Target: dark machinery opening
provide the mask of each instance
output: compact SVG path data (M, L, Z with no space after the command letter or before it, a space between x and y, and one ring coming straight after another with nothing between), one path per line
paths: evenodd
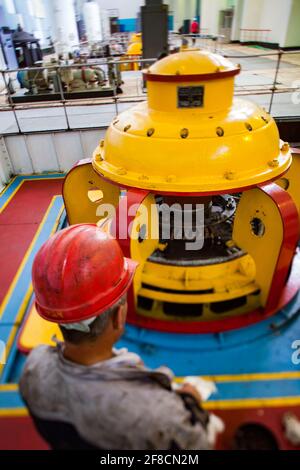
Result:
M166 246L163 251L157 250L150 256L149 261L164 264L181 265L201 265L222 263L241 256L245 253L232 243L232 235L233 221L239 196L226 195L207 197L193 197L177 198L169 196L157 196L156 200L159 214L159 232L160 242ZM199 250L199 245L195 242L202 237L203 245ZM187 243L191 244L187 250Z
M137 304L138 308L149 311L153 310L152 309L153 303L153 299L152 299L139 295L137 298Z
M242 306L246 305L247 301L247 296L244 296L240 297L224 301L216 302L214 302L210 304L210 308L213 313L220 314L225 313L236 308L242 307Z
M160 292L176 294L190 294L188 295L195 294L206 294L213 293L215 289L196 290L192 290L186 291L188 290L182 290L166 288L161 287L147 284L146 283L142 283L142 287L153 291Z
M278 445L276 440L272 432L268 429L262 425L254 423L248 423L238 428L234 436L233 441L233 450L278 450Z
M177 316L184 317L186 316L191 317L198 317L202 315L203 308L203 304L185 303L167 302L163 302L163 312L167 315Z

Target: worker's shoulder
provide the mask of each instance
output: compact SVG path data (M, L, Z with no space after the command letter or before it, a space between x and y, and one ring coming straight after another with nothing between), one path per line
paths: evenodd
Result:
M39 369L41 365L45 368L49 368L49 366L53 366L56 361L57 363L59 353L56 347L49 346L45 345L40 345L32 350L29 354L25 363L24 372L28 370Z
M53 375L55 375L57 370L58 356L58 350L54 347L44 345L40 345L32 350L29 354L25 363L19 382L20 392L25 399L29 400L33 392L36 393L43 390L43 394L47 385L53 381Z
M58 352L59 354L57 347L53 346L45 345L39 345L30 351L30 352L27 359L29 361L38 361L41 359L45 360L44 359L48 357L52 359L55 357L58 357Z

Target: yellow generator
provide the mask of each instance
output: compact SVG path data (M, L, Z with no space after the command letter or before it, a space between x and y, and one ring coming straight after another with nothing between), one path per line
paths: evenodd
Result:
M137 60L142 58L142 37L141 33L133 33L130 40L126 53L121 59L122 60ZM129 63L125 63L121 64L121 71L138 70L139 70L139 65L136 61L136 63L128 62Z
M300 187L297 181L300 173L299 153L293 155L288 144L280 140L276 123L267 112L252 102L234 97L234 77L240 72L240 68L221 56L203 51L188 51L167 56L144 71L148 94L147 100L122 113L114 119L91 159L80 161L67 175L64 185L64 197L69 223L96 222L118 239L125 255L138 261L139 265L129 297L128 326L122 344L142 355L148 365L155 366L164 363L172 367L178 376L191 375L213 376L218 388L218 396L204 404L224 418L227 426L222 446L228 448L243 428L244 436L252 435L248 427L254 423L267 447L290 448L284 437L282 421L285 411L296 413L300 403L300 376L296 363L292 361L292 346L300 326L298 293L300 285L300 257L298 252Z

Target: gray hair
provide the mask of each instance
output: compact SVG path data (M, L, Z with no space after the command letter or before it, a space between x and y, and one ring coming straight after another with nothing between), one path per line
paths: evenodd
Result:
M98 316L89 324L88 331L79 331L78 329L74 329L66 328L63 324L59 324L59 326L65 341L75 344L79 344L85 342L90 342L95 341L98 337L102 335L106 328L110 320L117 311L121 305L125 305L127 298L127 294L124 294L117 302Z

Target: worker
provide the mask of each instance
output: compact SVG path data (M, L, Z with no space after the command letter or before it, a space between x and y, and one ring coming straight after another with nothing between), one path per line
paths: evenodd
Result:
M192 23L191 21L190 32L192 35L192 44L195 45L196 39L196 35L200 34L199 33L199 25L198 21L196 17L194 17Z
M193 34L198 34L199 32L199 24L197 18L195 17L191 23L190 32Z
M140 357L124 348L116 349L115 344L124 332L127 309L126 294L131 284L137 263L124 257L117 242L94 224L77 224L60 231L45 242L37 254L33 263L32 276L37 313L46 320L58 323L65 342L56 341L56 346L41 345L31 351L25 365L20 382L20 391L39 432L53 449L149 450L154 449L210 449L207 428L210 415L201 408L200 402L201 398L196 388L188 384L175 392L172 387L172 372L164 366L153 370L146 367Z

